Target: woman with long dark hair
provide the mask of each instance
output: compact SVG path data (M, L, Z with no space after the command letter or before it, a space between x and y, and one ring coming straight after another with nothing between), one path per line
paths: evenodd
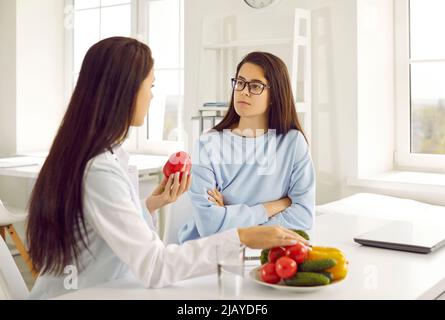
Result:
M206 274L216 270L215 248L220 243L244 244L253 248L267 248L306 241L287 229L270 227L232 229L214 236L190 242L183 246L173 245L165 246L156 233L152 214L159 208L174 201L190 188L191 176L185 177L180 182L179 175L164 179L152 194L141 202L128 171L128 155L121 146L129 131L130 126L142 126L152 97L151 89L154 81L153 61L149 47L136 40L119 36L103 40L91 47L84 58L77 84L67 110L33 190L30 202L27 232L30 257L39 276L31 293L31 298L47 298L59 295L76 288L80 289L120 278L135 277L146 287L160 287L191 277Z
M208 133L201 136L194 150L193 182L189 193L194 207L193 215L188 222L179 232L179 242L183 242L213 234L236 227L246 227L258 225L279 225L287 228L308 230L312 228L314 220L315 198L315 175L306 137L297 115L290 80L286 66L282 60L274 55L264 52L251 52L237 65L236 76L232 80L233 91L228 112L224 119Z

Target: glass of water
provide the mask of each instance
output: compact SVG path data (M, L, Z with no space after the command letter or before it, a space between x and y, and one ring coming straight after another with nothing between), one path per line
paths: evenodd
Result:
M242 299L242 292L244 272L245 245L227 244L219 244L216 249L219 295L220 299L228 299L233 300Z

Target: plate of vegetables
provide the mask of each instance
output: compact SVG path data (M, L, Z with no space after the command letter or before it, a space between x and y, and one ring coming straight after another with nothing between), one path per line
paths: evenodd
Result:
M262 265L253 269L249 272L250 279L262 285L277 289L295 292L311 292L335 285L341 282L346 278L348 271L348 262L344 254L340 249L329 247L320 247L314 246L310 248L298 242L296 245L284 247L278 247L262 250L260 259ZM303 230L293 230L308 240L309 236Z

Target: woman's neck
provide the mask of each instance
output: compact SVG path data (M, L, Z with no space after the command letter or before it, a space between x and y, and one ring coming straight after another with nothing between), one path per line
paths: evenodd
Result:
M245 117L241 117L239 122L237 126L233 130L236 134L248 137L255 137L260 136L264 134L268 131L268 121L267 117L263 116L261 117L249 118Z

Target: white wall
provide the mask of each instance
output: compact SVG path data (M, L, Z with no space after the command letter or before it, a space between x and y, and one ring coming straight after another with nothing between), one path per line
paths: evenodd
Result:
M56 0L41 0L37 1L21 0L14 1L8 0L0 0L0 38L1 42L0 59L0 129L1 136L0 145L0 156L5 156L21 153L48 150L65 109L64 98L64 1Z
M16 114L15 110L16 100L16 72L15 68L16 64L16 7L14 1L6 0L0 0L0 90L0 157L14 154L16 145Z
M331 1L327 0L313 0L305 2L305 8L312 10L312 145L312 154L317 174L317 203L319 204L338 199L345 194L347 178L356 173L356 151L357 85L356 0Z
M394 75L394 33L389 31L394 31L394 4L392 0L357 0L357 29L358 71L357 75L358 93L358 159L358 177L363 177L373 175L393 169L395 138L394 114L395 98Z
M64 98L64 1L58 0L41 0L37 1L17 0L17 142L17 153L40 151L48 150L65 109Z
M63 84L64 82L64 1L58 0L40 0L36 1L28 0L0 0L0 152L0 156L9 156L20 153L48 150L65 109ZM0 198L13 206L24 208L27 202L27 196L16 190L31 190L32 181L20 178L0 177Z

